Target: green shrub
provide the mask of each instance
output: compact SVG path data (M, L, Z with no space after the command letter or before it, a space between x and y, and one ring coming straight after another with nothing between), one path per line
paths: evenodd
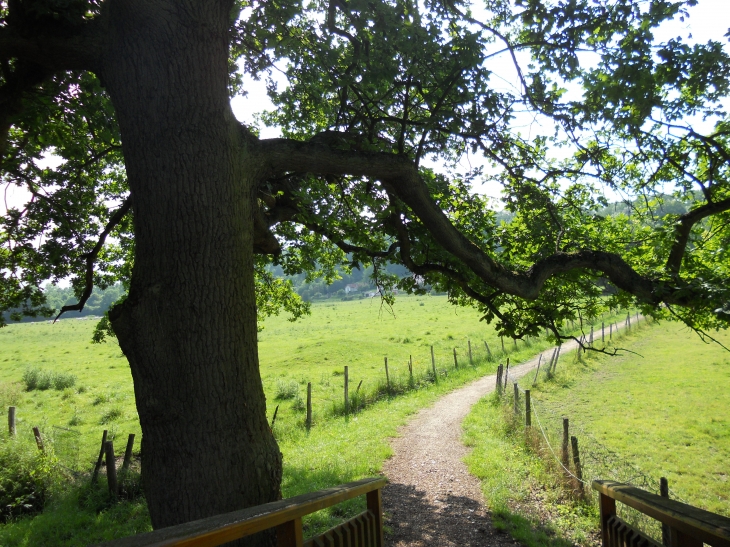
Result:
M34 444L23 442L16 438L0 439L0 522L6 522L11 519L20 516L38 513L43 509L54 481L60 477L56 459L53 454L51 445L47 445L45 452L37 450Z
M300 393L297 391L292 404L292 410L297 411L301 411L305 410L306 406L305 402Z
M16 382L10 383L0 382L0 411L5 411L8 406L17 406L20 400L22 389L21 384Z
M107 394L100 394L96 396L92 402L92 406L97 406L101 404L109 402L112 398Z
M294 399L298 394L299 390L299 386L297 382L293 380L289 381L278 380L276 385L276 389L275 400L283 400Z
M47 390L52 386L53 380L52 374L50 372L37 368L29 368L24 371L22 380L25 385L26 391L41 390Z
M54 373L52 379L54 389L60 391L74 386L76 382L76 376L70 373Z
M102 415L100 422L101 425L105 425L116 420L122 416L123 412L121 408L117 406L115 406L107 409Z
M41 390L46 390L52 387L57 390L62 390L74 386L76 382L76 376L70 373L55 373L38 368L29 368L24 371L22 380L25 385L26 391Z

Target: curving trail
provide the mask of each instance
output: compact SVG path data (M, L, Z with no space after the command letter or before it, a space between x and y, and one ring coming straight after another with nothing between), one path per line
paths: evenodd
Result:
M495 389L496 375L489 375L456 390L441 398L431 407L421 410L400 432L400 436L391 440L394 454L384 465L383 470L390 482L382 492L387 525L392 529L385 542L392 547L503 546L517 544L509 535L495 531L486 508L478 479L469 474L463 460L468 450L461 442L462 431L461 423L475 403ZM533 359L510 369L510 379L519 378L535 368L540 354ZM578 343L571 341L563 344L561 356L576 349ZM542 351L543 361L549 360L553 349Z

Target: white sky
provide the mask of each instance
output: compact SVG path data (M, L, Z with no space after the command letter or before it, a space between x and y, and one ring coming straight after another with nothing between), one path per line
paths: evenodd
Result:
M689 16L684 22L676 21L655 32L656 39L663 40L681 36L685 43L712 39L726 43L728 39L723 37L730 27L730 0L700 0L697 6L689 8ZM256 114L275 108L266 94L265 82L246 78L247 97L234 97L231 104L238 121L253 125ZM516 72L507 53L491 61L493 72L498 73L506 88L518 89L519 83ZM552 133L553 127L543 127L530 116L526 116L520 131L525 136ZM490 186L482 186L477 191L496 199L500 196L501 188L497 183ZM470 156L461 160L464 170L481 165L483 161L481 157ZM272 138L281 136L279 129L260 125L261 138ZM280 89L286 85L285 77L275 70L274 76ZM425 164L440 172L439 165L425 162ZM479 19L478 10L474 9L474 17ZM610 199L618 199L617 195Z
M703 41L711 38L723 42L728 42L723 37L730 27L730 0L700 0L698 5L689 9L690 17L683 23L677 22L671 26L667 26L665 34L657 33L657 39L666 39L681 35L686 42L691 35L695 40ZM266 94L265 81L257 81L247 78L246 87L249 94L245 97L235 97L232 101L232 108L239 121L249 124L253 123L255 114L273 109L273 105ZM509 59L505 55L501 61L496 61L504 68L500 73L506 85L517 87L519 82ZM280 136L279 130L273 128L261 127L261 138L270 138ZM280 85L285 85L284 77L276 78Z

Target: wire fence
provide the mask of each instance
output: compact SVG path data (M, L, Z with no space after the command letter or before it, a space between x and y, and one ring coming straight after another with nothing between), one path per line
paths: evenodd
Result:
M628 484L661 495L660 477L653 477L642 470L633 462L606 445L591 432L577 424L568 420L563 406L556 404L545 404L530 393L530 407L531 429L536 432L540 442L535 448L561 472L569 489L588 503L598 504L598 495L591 486L593 480L606 479ZM515 412L521 427L526 427L526 391L517 384L517 379L509 369L504 374L503 404ZM618 504L618 513L621 518L661 543L661 524L650 517L623 504ZM669 497L685 503L689 503L670 488ZM517 387L517 402L513 390L506 387L511 384ZM575 437L575 447L572 446L571 437Z

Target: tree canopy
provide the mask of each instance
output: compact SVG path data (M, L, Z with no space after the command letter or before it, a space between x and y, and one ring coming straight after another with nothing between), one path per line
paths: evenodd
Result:
M684 16L683 2L485 2L476 18L469 5L456 2L283 2L241 2L231 8L231 94L245 92L235 61L256 79L283 65L288 86L269 90L278 110L264 114L264 122L282 127L286 139L263 141L286 166L259 186L257 219L259 294L270 291L259 303L284 305L297 316L305 311L283 284L266 273L264 265L272 260L290 274L305 272L332 280L337 265L375 264L375 282L416 290L412 275L393 280L378 277L379 265L397 261L462 303L474 303L507 334L522 336L546 325L557 333L566 319L598 309L596 278L605 275L621 291L609 305L625 304L632 298L656 314L660 303L695 329L725 327L727 311L728 126L723 101L728 91L728 55L720 41L689 44L680 36L659 43L653 35L667 20ZM129 281L134 254L133 224L120 135L113 108L97 73L82 70L79 51L50 51L53 43L71 37L93 41L103 16L103 2L2 2L2 136L3 183L22 186L31 196L24 208L10 207L2 221L1 308L24 308L27 313L44 312L41 284L71 276L79 298L89 295L89 287ZM507 225L496 222L493 209L473 188L485 179L504 185L504 207L516 217ZM628 218L598 213L607 201L604 188L644 201ZM520 85L509 90L490 66L499 57L511 57ZM686 204L687 212L665 216L660 224L651 222L668 197ZM531 115L543 126L538 135L523 135L514 127ZM455 163L466 154L483 157L482 167L464 173ZM44 167L43 158L52 153L63 160L56 168ZM701 118L705 133L693 129Z
M257 372L251 296L255 288L259 312L276 313L282 306L296 316L307 310L286 282L272 277L267 264L280 265L286 274L333 280L338 268L372 267L375 284L418 292L424 283L447 292L456 304L476 306L505 335L521 337L549 329L558 340L567 320L634 303L650 315L675 317L702 333L727 326L730 309L728 244L730 237L730 121L725 110L730 78L730 57L720 40L662 39L664 24L684 17L696 0L483 0L477 7L458 0L282 0L272 1L0 0L0 167L4 186L20 186L30 197L25 205L9 207L0 225L0 311L19 307L25 314L48 313L41 284L70 277L82 308L94 287L123 283L130 295L110 313L111 325L131 363L145 438L162 442L157 422L176 423L179 394L221 402L242 389L249 395L249 440L266 439ZM283 71L286 86L268 85L276 109L263 115L262 122L282 127L283 137L268 140L232 117L228 98L247 91L239 67L253 79ZM274 441L267 441L269 484L259 474L236 478L260 485L261 494L245 503L270 498L278 487ZM203 514L168 508L163 500L150 506L156 527ZM502 205L513 220L502 223L489 199L476 191L485 180L502 185ZM147 389L186 363L192 366L169 391ZM605 207L618 196L625 196L630 214L607 214ZM172 497L161 467L155 488ZM405 265L410 275L388 274L387 264ZM477 158L475 168L463 168L465 158ZM198 386L221 381L202 395ZM154 324L156 315L176 319ZM606 282L616 290L603 298ZM215 319L222 309L228 325Z

